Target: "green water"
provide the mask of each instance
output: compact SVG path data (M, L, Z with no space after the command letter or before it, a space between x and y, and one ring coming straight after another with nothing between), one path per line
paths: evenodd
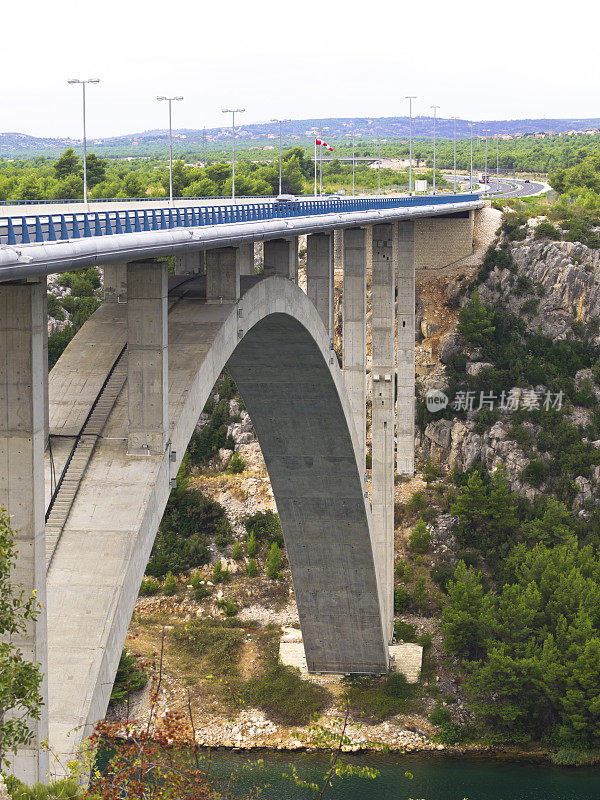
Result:
M347 778L335 785L325 795L330 800L407 800L414 798L429 800L558 800L600 800L600 768L565 769L552 766L477 759L381 755L370 754L352 758L353 763L378 769L382 775L374 780ZM253 755L216 752L212 757L212 774L226 777L234 771L238 774L237 785L239 794L257 784L263 787L260 797L266 800L314 800L318 796L314 792L298 788L289 780L281 776L293 762L301 778L318 782L327 767L327 762L322 756L311 754L284 755L264 753L264 769L249 770L244 767L257 758ZM404 776L407 771L413 774L412 781Z

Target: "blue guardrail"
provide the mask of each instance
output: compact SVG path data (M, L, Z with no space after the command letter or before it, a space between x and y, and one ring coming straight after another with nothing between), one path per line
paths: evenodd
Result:
M72 240L91 237L206 226L284 218L301 217L335 213L468 202L479 200L479 194L418 196L398 198L305 200L285 202L268 202L233 205L170 207L155 209L131 208L116 211L0 217L0 245L21 245Z

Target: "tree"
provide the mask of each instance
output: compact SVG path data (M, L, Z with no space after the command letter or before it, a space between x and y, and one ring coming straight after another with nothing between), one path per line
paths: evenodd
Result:
M16 551L13 532L6 510L0 507L0 768L8 763L8 756L33 740L33 731L29 728L28 720L40 720L42 701L40 691L42 676L39 665L26 660L12 640L26 633L39 614L39 607L35 594L28 598L21 586L13 582L11 575L16 562Z
M276 542L273 542L271 546L265 569L267 576L272 580L276 580L281 577L279 571L282 565L282 558L280 549Z
M81 163L79 158L74 152L73 148L68 148L56 162L54 166L55 175L57 179L61 180L70 175L80 174L81 170Z
M99 158L96 154L92 153L87 155L86 160L86 170L88 187L92 188L96 185L103 182L106 178L106 173L107 161Z
M483 345L488 337L493 335L495 328L492 323L493 321L493 311L484 305L476 288L472 293L469 302L461 310L459 314L458 330L464 337L468 345L477 347Z
M486 627L483 620L484 596L481 573L467 567L461 560L456 568L454 580L449 582L447 589L449 601L442 615L442 629L444 636L446 650L461 657L471 659L479 657L486 637Z

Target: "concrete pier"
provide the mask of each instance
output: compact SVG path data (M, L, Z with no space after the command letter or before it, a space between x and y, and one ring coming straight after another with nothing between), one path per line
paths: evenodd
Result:
M366 241L366 230L358 228L345 230L344 240L342 313L343 317L343 376L355 426L362 448L359 461L361 469L365 470L366 436L366 267L367 262Z
M247 276L254 274L254 242L241 244L237 248L237 255L239 266L240 275Z
M397 304L397 405L396 409L397 425L397 460L396 473L411 476L414 472L414 445L415 437L414 428L415 406L415 246L414 221L400 221L398 225Z
M45 536L45 489L44 485L45 405L47 397L47 370L44 363L44 329L47 323L44 315L46 284L45 279L36 282L0 285L0 503L11 517L11 525L15 532L17 559L13 580L22 586L25 597L30 597L35 590L41 610L35 622L29 622L25 633L16 633L12 638L26 660L38 663L44 676L40 689L43 700L40 719L28 722L33 734L32 742L21 749L12 763L12 773L27 783L47 780L48 754L42 750L41 744L48 736L47 635Z
M292 248L290 240L281 238L277 239L264 241L264 275L268 276L278 275L292 280L291 267Z
M129 418L128 453L133 454L160 454L165 452L168 433L168 357L167 308L168 284L166 263L149 260L128 263L127 347L128 351L128 410Z
M174 258L174 273L177 275L184 275L199 274L203 271L204 261L204 251L196 251L182 254L176 254Z
M122 303L127 302L127 262L106 264L103 268L104 280L104 302L118 302Z
M393 629L394 510L394 459L395 333L395 256L394 237L395 227L391 224L373 226L372 267L372 502L374 531L381 579L384 595L384 618L387 623L387 632L391 639Z
M343 270L344 262L344 229L335 229L333 233L334 237L334 272L340 272Z
M307 279L307 295L314 305L325 326L332 338L333 334L333 233L315 233L307 236L307 259L306 263Z
M237 248L231 247L226 247L206 251L207 292L206 297L206 303L230 303L237 302L240 297L240 264L237 254Z

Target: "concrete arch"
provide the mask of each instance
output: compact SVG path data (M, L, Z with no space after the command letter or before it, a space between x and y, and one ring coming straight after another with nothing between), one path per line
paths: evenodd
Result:
M387 651L382 614L382 593L376 567L370 508L354 453L360 452L337 358L329 350L329 337L312 303L296 285L282 277L269 277L252 287L236 305L212 305L183 298L169 314L169 410L171 450L176 453L174 464L168 452L160 456L131 456L126 453L127 421L126 391L117 401L94 452L48 572L49 686L50 743L54 751L66 757L105 713L116 668L143 574L170 490L170 479L178 468L203 406L225 364L229 367L248 408L265 457L283 527L292 572L309 667L314 671L379 673L387 669ZM73 340L52 372L50 383L51 427L60 428L61 416L77 414L63 398L77 352L79 363L106 345L104 339L109 331L116 347L125 334L124 307L105 304ZM78 726L80 734L68 736Z

